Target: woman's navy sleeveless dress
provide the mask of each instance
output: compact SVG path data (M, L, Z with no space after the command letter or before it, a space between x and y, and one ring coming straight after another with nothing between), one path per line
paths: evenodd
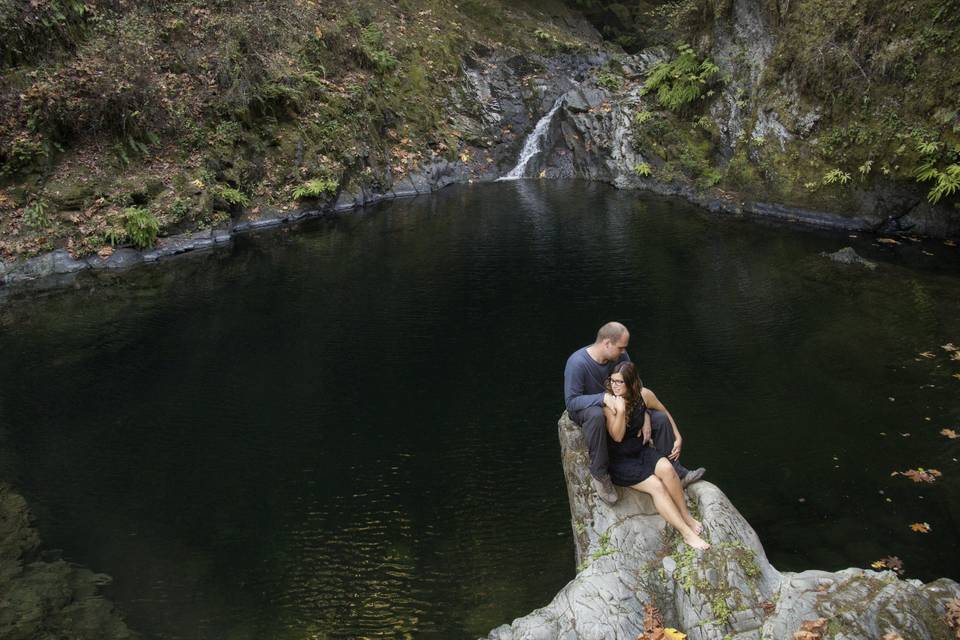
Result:
M637 436L640 432L646 410L646 405L642 402L634 408L628 420L624 437L619 443L614 440L607 433L607 441L609 458L608 467L609 474L613 484L620 486L631 486L643 481L653 474L657 462L662 456L653 446L644 446L642 438Z

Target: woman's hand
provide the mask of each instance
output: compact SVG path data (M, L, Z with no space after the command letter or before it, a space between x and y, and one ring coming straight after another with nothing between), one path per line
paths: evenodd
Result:
M667 457L672 461L677 461L680 456L682 444L682 438L679 436L677 436L671 453Z
M613 407L617 414L624 413L626 409L625 398L621 396L613 396Z

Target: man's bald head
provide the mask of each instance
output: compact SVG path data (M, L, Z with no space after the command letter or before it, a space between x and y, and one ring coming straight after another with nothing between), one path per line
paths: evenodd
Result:
M597 333L596 343L599 344L607 340L616 343L620 342L624 335L629 333L626 327L622 324L615 321L611 321L602 326Z

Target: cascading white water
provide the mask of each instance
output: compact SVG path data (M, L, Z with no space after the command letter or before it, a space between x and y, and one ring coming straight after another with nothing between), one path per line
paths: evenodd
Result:
M562 94L556 101L548 113L543 116L537 123L533 131L525 141L516 165L508 174L499 178L500 181L509 180L516 180L524 177L526 166L533 156L542 151L541 146L543 140L546 136L552 118L563 102Z

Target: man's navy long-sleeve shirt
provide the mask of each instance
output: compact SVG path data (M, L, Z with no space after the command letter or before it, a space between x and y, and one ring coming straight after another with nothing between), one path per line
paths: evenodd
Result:
M585 347L576 351L568 358L564 373L564 395L566 407L569 412L579 411L592 406L602 406L606 380L618 363L631 360L625 351L618 360L600 365L592 358Z

